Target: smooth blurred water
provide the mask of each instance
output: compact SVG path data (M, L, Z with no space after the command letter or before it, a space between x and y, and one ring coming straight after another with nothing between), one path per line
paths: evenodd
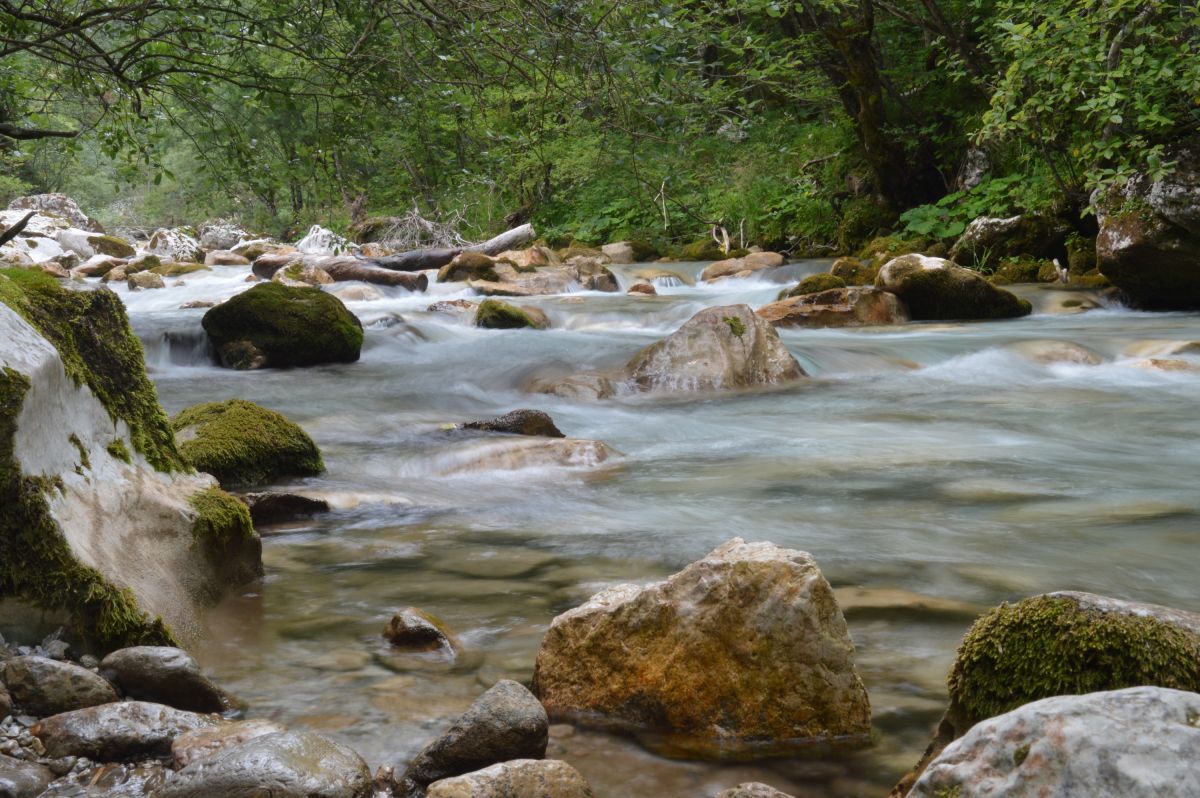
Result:
M811 551L835 587L888 588L986 606L1047 590L1078 589L1198 610L1200 423L1200 372L1161 372L1132 366L1160 341L1200 341L1200 314L1141 314L1117 308L979 324L914 324L890 328L782 331L782 338L812 377L775 391L582 403L523 391L530 379L618 365L707 306L773 301L783 285L829 265L815 260L756 278L696 286L659 284L657 298L588 292L527 300L550 316L552 330L482 331L425 308L440 299L471 298L459 285L432 285L427 295L385 288L383 300L348 303L368 330L360 363L296 370L234 373L209 364L198 311L177 309L186 300L223 298L246 288L244 266L188 276L183 287L123 294L164 404L171 413L196 402L244 396L301 422L322 448L329 472L289 487L329 498L338 510L312 521L264 529L265 584L213 615L214 641L200 656L223 683L252 702L251 714L325 731L352 744L374 764L402 764L496 678L529 679L537 646L550 619L610 583L661 579L735 535ZM944 676L970 616L855 611L848 617L880 732L877 746L852 756L817 755L757 764L719 765L663 759L629 741L592 732L556 729L551 750L581 768L601 796L705 796L743 780L761 780L799 796L879 796L918 758L944 703ZM519 407L545 409L569 437L602 440L621 455L595 468L513 468L441 426L491 416ZM436 613L461 635L469 655L451 672L392 672L378 634L393 610L408 604ZM1096 352L1100 365L1039 364L1018 345L1047 340L1075 343ZM1021 286L1040 306L1053 292ZM692 277L702 264L667 265Z

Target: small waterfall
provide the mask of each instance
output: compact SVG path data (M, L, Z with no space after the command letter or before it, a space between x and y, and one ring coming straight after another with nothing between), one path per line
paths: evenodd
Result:
M210 365L213 361L207 336L201 327L197 327L184 330L167 330L142 338L142 343L146 353L146 362L153 368L186 367Z

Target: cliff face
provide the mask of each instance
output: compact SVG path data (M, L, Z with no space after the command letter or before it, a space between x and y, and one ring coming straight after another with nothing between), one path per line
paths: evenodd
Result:
M200 610L234 583L246 581L261 573L261 544L242 505L218 490L211 476L191 472L180 459L169 424L145 372L142 351L117 297L107 290L72 290L35 271L0 271L0 597L15 597L40 608L67 611L80 635L99 647L192 640L200 633Z

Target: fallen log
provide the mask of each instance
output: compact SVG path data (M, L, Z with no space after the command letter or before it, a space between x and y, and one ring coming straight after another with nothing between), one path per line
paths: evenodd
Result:
M315 258L314 265L326 272L337 282L357 280L373 284L394 286L398 285L411 291L422 292L426 290L429 282L427 275L413 272L400 272L374 266L363 260L346 257Z
M394 271L409 272L440 268L448 263L462 251L474 251L493 256L535 240L536 232L531 224L525 224L502 233L487 241L457 249L453 248L434 248L414 250L394 256L374 258L360 258L359 260L377 267Z
M2 234L0 234L0 246L2 246L10 241L23 231L32 217L36 215L38 211L34 210L29 212L20 220Z

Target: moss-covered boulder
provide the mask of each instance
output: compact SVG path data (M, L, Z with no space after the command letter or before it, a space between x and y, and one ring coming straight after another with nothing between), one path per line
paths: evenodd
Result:
M204 403L187 408L171 419L180 452L190 466L215 476L225 488L246 488L283 477L317 475L325 469L319 449L304 430L281 414L245 400L231 399L226 401Z
M847 284L841 277L825 272L810 275L802 279L798 285L789 291L784 292L780 299L801 296L839 288L844 288Z
M888 261L906 254L923 253L929 249L930 244L927 240L914 238L907 238L897 235L893 235L874 238L862 247L854 256L869 267L877 270Z
M219 363L225 367L239 369L304 366L326 363L345 363L358 361L363 340L362 324L337 297L316 288L287 287L274 283L261 283L209 310L203 317L202 324L212 344Z
M252 529L222 522L205 525L193 498L215 486L211 477L192 473L177 450L173 433L145 371L141 345L130 329L121 300L109 290L75 290L39 272L0 270L0 335L7 345L0 349L0 596L69 615L79 635L102 649L138 643L156 644L199 637L201 609L236 578L227 571L236 554L245 574L260 567ZM206 544L209 528L223 529L222 539L242 544L215 552Z
M876 287L897 295L905 304L912 320L987 320L1019 317L1030 314L1033 308L1029 302L993 285L977 272L957 266L946 260L915 254L909 254L892 260L883 266L876 279Z
M173 277L182 276L202 271L211 271L208 265L197 263L188 263L168 262L149 268L149 272L165 277Z
M867 264L855 257L845 256L835 260L830 269L831 274L842 279L847 286L860 286L873 285L878 273L878 266L872 266Z
M949 258L959 264L980 270L995 269L1003 260L1015 258L1029 260L1051 260L1056 258L1065 263L1067 255L1065 244L1071 229L1065 222L1049 214L1029 213L1006 218L980 217L973 220L949 251Z
M518 307L496 299L487 299L480 303L476 312L475 323L478 327L493 329L517 329L521 328L546 329L549 325L544 313L535 308L526 308Z
M802 741L865 740L871 727L868 695L855 670L853 645L832 589L808 553L734 539L662 582L645 586L620 585L599 593L583 605L554 618L537 655L532 688L552 718L613 721L682 734L734 751L740 744L796 743Z
M1042 698L1064 695L1075 695L1147 685L1200 692L1200 615L1162 606L1127 601L1079 592L1060 592L1036 596L1011 605L1003 604L976 621L963 639L948 677L949 707L922 761L893 791L892 796L903 796L922 771L950 742L961 737L976 724Z

